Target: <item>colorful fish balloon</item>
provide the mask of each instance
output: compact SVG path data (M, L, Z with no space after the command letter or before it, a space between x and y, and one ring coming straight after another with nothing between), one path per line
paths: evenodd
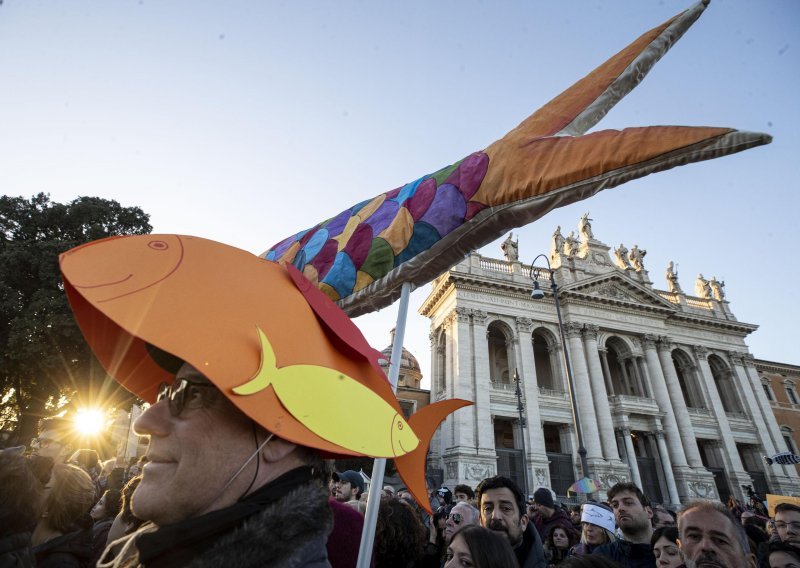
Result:
M351 207L325 221L278 242L262 255L269 260L294 265L352 317L379 309L396 300L405 281L417 287L428 282L470 253L514 228L533 222L555 208L587 198L603 189L684 164L720 157L771 142L769 135L711 127L656 126L586 133L618 102L628 94L702 13L709 1L703 1L643 35L530 116L505 137L451 165Z

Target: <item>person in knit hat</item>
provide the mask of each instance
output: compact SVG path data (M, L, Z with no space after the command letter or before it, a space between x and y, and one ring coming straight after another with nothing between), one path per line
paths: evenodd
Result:
M555 504L551 491L544 487L540 487L533 493L533 512L531 516L531 520L543 541L554 527L560 527L565 529L566 531L573 532L573 527L569 517L563 509Z

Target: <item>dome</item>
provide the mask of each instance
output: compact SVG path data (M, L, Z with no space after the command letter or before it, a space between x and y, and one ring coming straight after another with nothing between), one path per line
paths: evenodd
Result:
M415 356L405 348L402 349L400 368L402 374L408 372L421 374L421 368ZM390 345L383 350L381 352L385 359L387 365L381 365L388 367L388 364L391 360L392 346Z
M401 359L398 379L397 384L404 387L420 388L422 374L420 366L415 356L404 347L401 353ZM381 351L384 360L380 362L388 377L392 350L391 344Z

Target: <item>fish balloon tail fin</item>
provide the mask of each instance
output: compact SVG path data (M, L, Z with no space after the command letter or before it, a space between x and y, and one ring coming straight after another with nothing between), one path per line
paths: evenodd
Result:
M450 399L437 402L425 407L411 416L408 421L412 429L419 439L420 443L415 450L394 459L398 472L406 487L421 507L430 514L433 515L426 489L425 471L427 454L432 436L443 420L450 414L459 409L474 404L470 401L459 399Z

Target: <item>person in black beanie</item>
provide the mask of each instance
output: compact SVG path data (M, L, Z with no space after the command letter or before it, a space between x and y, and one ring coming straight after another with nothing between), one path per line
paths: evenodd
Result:
M574 533L572 522L566 512L555 504L550 490L541 486L534 492L533 499L533 513L530 519L543 541L549 533L556 527L562 528L569 533Z

